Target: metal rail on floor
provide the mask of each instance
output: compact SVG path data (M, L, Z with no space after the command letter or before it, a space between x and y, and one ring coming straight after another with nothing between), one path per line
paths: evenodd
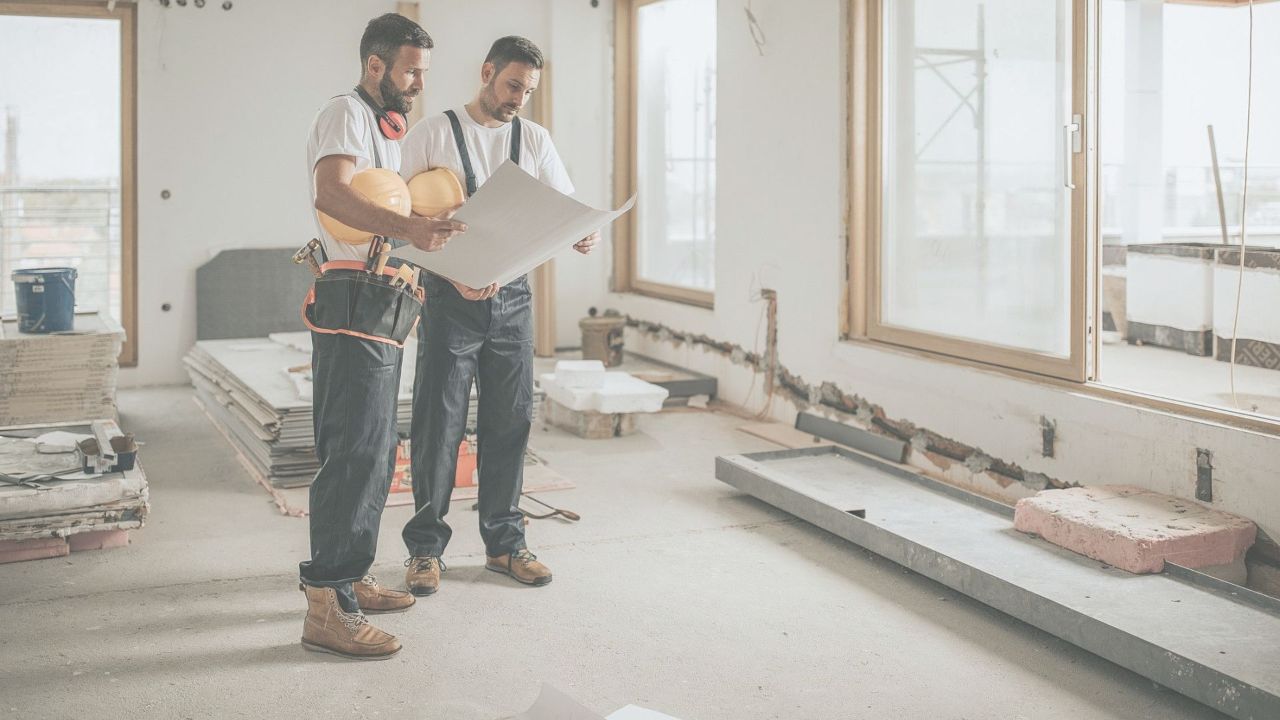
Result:
M1013 530L1010 507L923 476L901 465L840 447L823 447L717 457L717 478L772 505L999 610L1235 718L1258 720L1280 718L1280 609L1265 596L1182 569L1170 568L1169 575L1132 575Z

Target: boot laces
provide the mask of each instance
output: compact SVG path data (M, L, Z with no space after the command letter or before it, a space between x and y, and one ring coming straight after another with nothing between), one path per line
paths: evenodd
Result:
M512 559L520 562L522 565L527 566L537 560L536 556L527 549L522 549L512 553Z
M436 556L414 556L405 561L405 567L412 567L414 572L419 572L430 571L434 565L443 573L447 568L442 559Z
M354 633L361 627L368 624L368 619L363 613L359 611L352 613L346 612L338 608L338 616L343 625L351 632Z
M368 575L363 576L360 582L365 585L375 589L379 587L378 582L374 576L370 574L366 574Z

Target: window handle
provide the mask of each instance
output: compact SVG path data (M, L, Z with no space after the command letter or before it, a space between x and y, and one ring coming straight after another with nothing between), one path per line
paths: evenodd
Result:
M1064 161L1063 182L1064 186L1069 189L1076 189L1073 179L1073 170L1074 154L1081 152L1081 146L1080 135L1082 119L1081 114L1074 114L1071 122L1063 126L1063 156Z

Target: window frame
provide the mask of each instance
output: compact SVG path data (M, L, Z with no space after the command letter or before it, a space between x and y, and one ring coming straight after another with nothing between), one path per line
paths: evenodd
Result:
M1101 189L1097 131L1099 52L1096 29L1099 25L1101 0L1074 0L1073 32L1077 51L1084 42L1087 71L1072 79L1076 84L1087 79L1084 142L1086 166L1085 226L1089 232L1085 249L1084 280L1087 292L1083 302L1077 304L1087 323L1084 377L1055 375L1012 365L1002 356L977 357L939 348L882 340L869 330L872 293L879 293L878 284L873 288L871 242L879 232L880 194L879 96L882 61L880 34L883 0L849 0L846 46L848 51L847 135L848 141L848 194L845 207L848 232L845 293L841 305L841 334L843 342L935 360L977 371L984 371L1124 406L1146 408L1210 425L1280 437L1280 420L1261 415L1173 399L1097 382L1095 376L1101 346L1090 329L1101 327L1100 289L1101 275L1101 220L1100 213ZM1234 0L1165 0L1187 4L1235 5ZM1082 41L1077 34L1083 30L1087 37Z
M622 205L638 188L636 132L637 84L637 64L635 57L637 46L636 13L640 7L664 0L615 0L614 29L615 34L614 101L614 193L615 205ZM637 275L638 261L638 214L633 211L612 226L613 262L613 291L633 293L710 309L714 307L714 292L642 279Z
M882 41L884 0L851 0L849 30L849 91L850 171L848 208L850 247L847 258L848 266L845 335L908 348L1078 382L1091 379L1096 362L1092 329L1099 326L1092 289L1098 279L1092 240L1097 234L1096 99L1094 94L1096 65L1093 33L1089 32L1097 0L1067 0L1071 17L1072 72L1071 83L1072 113L1082 116L1081 151L1073 155L1071 169L1077 188L1071 193L1069 271L1070 318L1069 357L1059 358L1030 351L888 325L881 321L882 303L881 255L884 152L882 131L884 50Z
M121 120L120 157L121 316L118 320L126 334L118 360L121 367L135 367L138 362L137 251L136 75L136 5L132 2L105 3L82 0L59 2L48 0L8 0L0 3L0 15L102 19L114 19L120 22Z

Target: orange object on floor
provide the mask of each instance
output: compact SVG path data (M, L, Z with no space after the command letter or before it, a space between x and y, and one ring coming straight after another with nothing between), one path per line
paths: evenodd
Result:
M410 442L407 438L398 440L397 445L393 476L390 492L412 492L412 482L409 446Z
M473 487L477 484L475 477L477 462L474 439L465 439L460 443L455 480L455 487ZM398 444L394 471L390 492L412 492L412 485L410 450L410 439L401 439Z
M477 460L474 447L474 442L464 438L460 446L459 451L455 479L455 487L471 487L476 485L475 475L477 467Z

